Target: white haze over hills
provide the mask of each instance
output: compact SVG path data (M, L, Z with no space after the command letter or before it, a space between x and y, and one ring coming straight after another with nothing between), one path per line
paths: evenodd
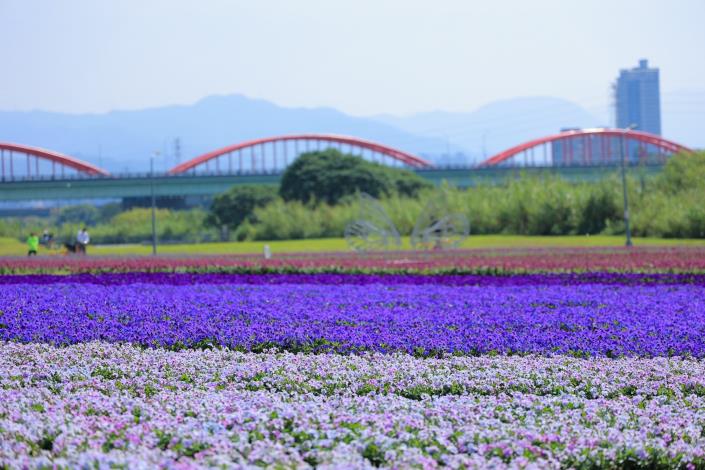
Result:
M473 111L465 113L437 112L420 113L407 117L399 117L384 115L375 117L381 122L393 125L408 132L418 135L441 138L454 147L465 149L475 160L486 157L528 140L557 133L563 128L572 127L594 127L607 124L575 103L562 99L550 97L525 97L492 102Z
M416 153L430 153L443 146L443 142L431 137L417 136L394 127L371 119L350 116L336 110L327 108L284 108L263 100L253 99L238 95L207 97L192 105L163 107L128 111L117 111L101 114L67 114L38 111L24 112L0 112L0 140L21 143L59 151L96 164L112 172L142 172L148 170L150 157L155 150L161 152L157 165L157 171L164 171L176 164L173 148L174 139L179 137L181 145L181 162L217 148L251 139L286 134L315 133L352 135Z
M470 164L524 141L558 132L561 128L606 126L610 124L606 118L599 118L573 102L553 97L525 97L492 102L471 112L428 112L405 117L382 115L370 117L351 116L331 108L297 108L283 107L264 100L237 95L207 97L193 104L97 114L68 114L38 111L0 111L0 141L9 141L51 149L83 159L114 172L142 172L148 170L150 157L156 149L161 152L157 165L157 171L165 171L176 163L173 148L174 139L178 137L181 143L181 162L216 148L250 139L284 134L305 133L326 133L350 135L378 142L423 156L439 164ZM664 136L690 147L705 147L705 93L683 92L666 96L663 101L663 122Z
M568 100L551 97L525 97L492 102L471 112L465 113L432 112L403 117L384 115L374 117L380 121L421 136L438 137L455 146L465 149L474 156L488 156L531 139L556 133L562 128L579 127L613 127L613 121L607 112L597 115ZM705 91L690 90L662 94L662 123L663 137L695 149L705 148Z

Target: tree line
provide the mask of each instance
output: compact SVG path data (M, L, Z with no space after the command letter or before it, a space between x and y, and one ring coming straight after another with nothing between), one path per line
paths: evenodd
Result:
M228 227L231 238L239 240L262 240L339 237L349 221L358 216L356 192L366 192L378 198L402 234L408 234L426 202L438 190L412 172L386 167L332 150L303 154L284 174L280 187L238 186L216 197L206 220L210 226ZM600 181L573 183L553 175L524 177L508 180L504 185L485 185L466 189L444 188L451 211L465 213L471 224L471 234L567 235L624 234L624 229L621 179L616 169L614 174ZM627 181L633 234L639 236L677 238L705 238L705 152L673 156L658 176L643 179L633 169Z
M387 167L330 149L302 154L285 172L279 186L236 186L214 198L208 209L157 210L158 239L162 242L203 242L221 240L275 240L332 237L341 237L347 223L358 217L358 192L365 192L379 199L402 234L409 234L420 212L438 189L411 171ZM469 218L472 234L569 235L624 234L621 180L616 168L614 174L600 181L573 183L556 176L527 176L509 180L502 185L485 185L467 189L443 188L450 210L463 213ZM634 236L681 238L705 238L705 152L672 156L659 175L640 179L637 168L629 171L628 184L632 229ZM48 218L6 218L0 221L0 236L24 240L30 231L40 232L48 227L58 239L72 240L80 226L87 225L94 243L139 243L149 241L151 232L150 210L141 207L125 211L118 203L99 207L87 205L69 206L56 211Z

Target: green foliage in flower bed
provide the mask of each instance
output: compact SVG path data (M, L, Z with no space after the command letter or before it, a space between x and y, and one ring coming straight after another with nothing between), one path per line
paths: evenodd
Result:
M93 468L262 466L288 468L312 465L352 468L407 468L412 466L463 468L703 468L705 394L692 391L703 387L703 361L677 358L631 359L581 359L562 357L451 357L443 359L417 359L407 355L372 355L350 356L277 353L247 354L226 350L174 352L95 342L62 348L45 345L0 344L0 443L0 468L30 467ZM105 377L104 370L122 371Z

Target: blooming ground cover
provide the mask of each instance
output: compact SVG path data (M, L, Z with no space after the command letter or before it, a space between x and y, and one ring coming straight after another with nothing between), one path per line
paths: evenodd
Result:
M489 276L474 274L249 274L197 273L211 269L200 261L189 266L158 258L147 273L100 264L90 258L80 269L36 269L47 272L88 271L82 274L0 276L0 468L199 468L203 467L468 468L705 468L705 276L697 269L681 269L685 251L668 259L646 273L588 272L572 268L560 273ZM439 255L436 261L461 266L452 256ZM488 253L488 259L525 256ZM700 262L698 250L691 251L691 266ZM612 252L595 251L591 256L612 258ZM371 255L371 264L384 261Z
M668 272L705 273L705 247L654 247L614 248L594 247L590 248L546 248L482 249L430 252L411 252L407 251L372 253L362 255L351 253L295 253L277 254L274 258L266 260L259 255L175 256L148 257L142 256L102 257L60 256L28 258L24 257L0 257L0 274L43 273L128 272L134 271L175 272L349 272L372 273L449 273L482 274L540 272L586 272L603 271L626 272Z
M533 356L461 357L418 359L405 354L321 355L278 353L249 354L225 350L172 352L93 342L62 348L45 345L3 343L0 347L0 418L0 464L10 467L119 465L132 468L253 465L366 467L525 467L547 468L651 465L664 468L705 464L705 387L703 362L685 359L598 359L588 362L577 358Z
M398 276L387 279L381 275L375 284L273 284L203 283L178 285L140 282L142 275L135 275L136 282L111 285L63 282L43 285L5 284L0 292L0 340L68 344L97 340L176 349L187 347L221 346L246 351L259 351L273 347L291 351L348 353L361 351L404 352L415 355L557 353L585 356L657 356L680 355L705 356L705 299L702 285L671 284L655 285L630 285L585 283L542 285L540 276L533 276L533 283L522 283L521 277L503 278L504 284L495 285L497 278L475 276L475 285L406 284Z

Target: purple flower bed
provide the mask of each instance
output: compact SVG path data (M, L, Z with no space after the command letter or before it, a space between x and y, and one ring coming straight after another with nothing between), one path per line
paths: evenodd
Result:
M229 274L117 273L58 276L0 276L0 468L200 468L213 467L442 468L704 468L705 458L705 276L668 274L651 275L594 273L508 276L293 274L263 275Z
M399 351L420 355L503 353L573 354L589 356L659 356L678 355L705 356L705 291L700 285L672 284L618 285L618 275L613 283L522 283L527 277L502 278L479 285L453 285L392 283L393 277L384 277L384 283L338 283L339 277L316 277L334 281L330 284L271 284L281 277L199 276L196 280L210 282L193 284L193 278L134 275L130 284L78 282L4 284L0 289L0 340L68 344L97 340L173 348L218 346L257 351L272 348L311 352ZM184 284L134 282L146 279L192 279ZM265 284L244 284L244 279ZM126 279L119 277L97 277L97 279Z

